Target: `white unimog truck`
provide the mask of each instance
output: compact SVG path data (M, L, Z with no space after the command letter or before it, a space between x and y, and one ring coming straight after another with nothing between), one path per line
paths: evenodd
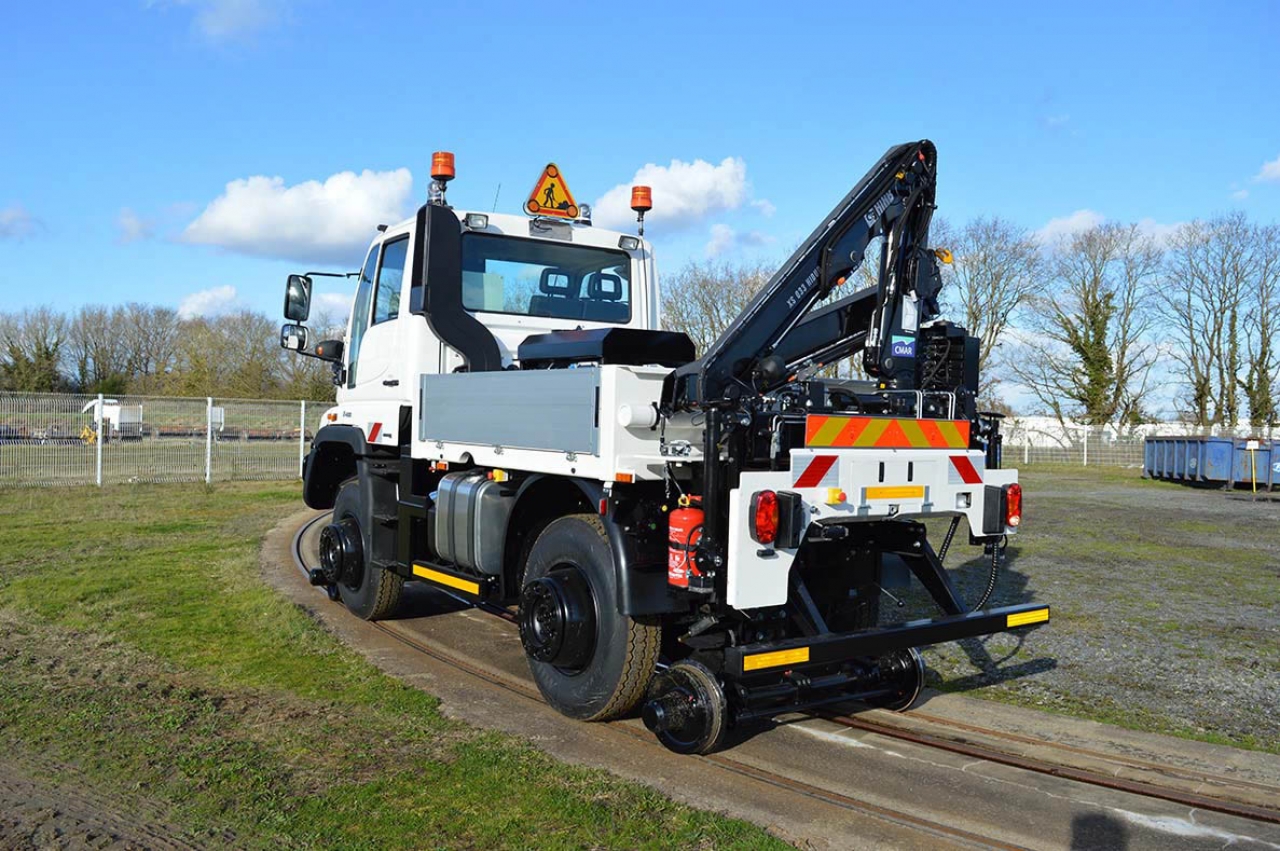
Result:
M392 614L406 581L423 581L481 605L517 605L521 639L536 683L551 706L574 718L603 721L637 710L665 745L679 752L710 752L734 724L846 700L905 709L924 681L919 646L1044 623L1050 610L1031 604L986 609L1007 538L1021 522L1021 494L1016 471L1001 469L998 418L977 413L977 341L938 316L939 264L951 257L926 245L936 177L935 146L923 141L894 146L824 219L716 342L700 354L685 335L660 330L659 289L642 218L651 205L647 186L633 189L638 234L597 229L570 196L555 165L548 166L520 216L454 210L444 198L454 171L452 154L434 154L430 198L413 219L380 230L365 258L344 339L312 343L301 323L283 327L282 346L333 362L338 404L325 413L305 465L304 502L334 512L321 537L321 562L310 577L359 617L375 620ZM980 601L963 602L942 562L961 521L990 557L991 579ZM879 616L883 588L915 576L941 610L933 619L885 625ZM292 324L307 320L312 280L290 275L284 312ZM878 237L876 286L841 293ZM826 367L860 351L868 381L821 378ZM927 540L926 519L951 520L938 551Z

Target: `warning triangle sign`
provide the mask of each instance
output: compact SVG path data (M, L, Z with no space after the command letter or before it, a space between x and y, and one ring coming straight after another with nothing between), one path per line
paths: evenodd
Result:
M576 219L579 214L579 208L558 167L553 163L549 163L545 168L524 206L528 215Z

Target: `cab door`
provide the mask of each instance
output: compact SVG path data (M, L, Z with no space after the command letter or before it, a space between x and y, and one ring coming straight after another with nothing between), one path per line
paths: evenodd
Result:
M347 353L344 417L352 424L362 428L369 442L396 444L400 405L407 403L410 388L404 385L401 338L405 321L400 315L409 246L408 234L389 238L371 251L362 271L352 314Z

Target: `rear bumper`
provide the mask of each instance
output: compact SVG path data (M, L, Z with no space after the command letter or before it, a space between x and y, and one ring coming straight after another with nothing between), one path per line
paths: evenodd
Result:
M848 633L833 633L775 642L765 642L728 648L725 652L725 674L733 680L759 674L775 674L787 671L801 672L864 657L876 657L895 651L1038 625L1049 622L1050 606L1025 604L932 619L919 620L884 628Z

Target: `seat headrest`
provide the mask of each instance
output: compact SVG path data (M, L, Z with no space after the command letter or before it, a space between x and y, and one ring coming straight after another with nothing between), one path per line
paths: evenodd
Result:
M589 276L588 283L588 297L595 300L608 301L621 301L624 294L623 280L619 275L609 273L597 272Z
M570 292L572 279L570 275L560 269L548 268L542 270L539 283L539 289L544 295L569 296Z

